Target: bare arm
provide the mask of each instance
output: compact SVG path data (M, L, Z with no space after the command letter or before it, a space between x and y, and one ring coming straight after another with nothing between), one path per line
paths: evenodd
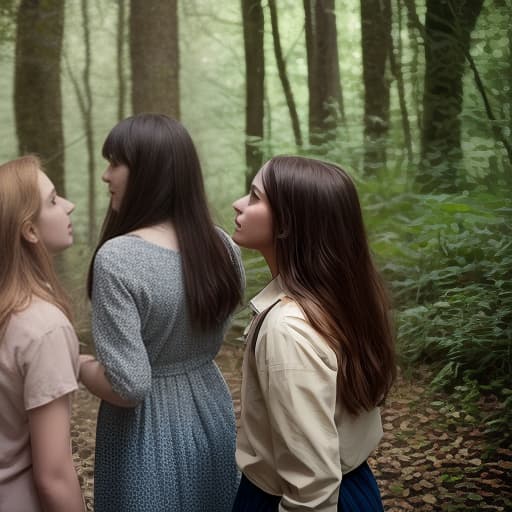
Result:
M79 379L91 393L103 400L120 407L135 407L137 403L123 399L119 394L114 391L110 382L106 377L103 365L91 355L80 355L80 370Z
M34 481L43 509L49 512L84 512L84 507L80 487L72 459L70 432L70 398L68 394L41 406L28 411Z

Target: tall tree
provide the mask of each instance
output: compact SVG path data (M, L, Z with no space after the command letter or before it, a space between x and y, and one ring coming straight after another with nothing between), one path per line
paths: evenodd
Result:
M89 23L88 0L81 0L81 5L84 34L85 60L83 72L84 97L82 113L86 138L86 143L88 159L88 222L89 244L92 245L96 239L96 187L94 154L93 119L92 112L93 106L92 91L90 79L91 79L91 40Z
M391 30L391 0L360 0L361 14L363 75L364 91L364 172L371 173L386 164L386 142L389 126L390 84L390 49L392 49Z
M264 134L264 100L265 96L264 85L264 50L263 46L264 28L264 18L261 0L241 0L245 57L246 95L246 110L245 123L246 139L245 143L246 165L246 189L248 190L254 176L262 164L263 156L261 145Z
M416 119L416 127L420 133L423 125L422 98L422 92L423 82L421 81L420 64L420 46L424 46L424 28L417 13L415 0L397 0L399 5L403 2L406 7L407 24L411 54L408 68L409 74L409 81L411 85L412 100L413 104L413 109Z
M402 17L401 0L397 0L397 43L395 48L392 33L390 38L389 59L392 73L396 80L402 123L402 127L409 165L412 164L413 157L412 140L409 117L406 100L405 87L402 69Z
M117 64L118 90L118 121L125 117L126 93L126 87L124 67L125 28L125 0L118 0L118 9L117 32L116 42Z
M167 114L176 118L180 118L179 91L179 57L177 0L131 0L130 31L130 51L132 78L132 107L134 113L147 112L158 112Z
M461 162L462 158L460 114L462 110L463 90L463 77L466 57L469 53L471 32L474 28L484 0L427 0L426 6L425 35L425 80L423 102L422 153L422 164L417 176L417 186L424 192L439 190L451 192L459 188Z
M278 21L277 8L275 0L268 0L271 22L275 56L279 75L285 96L291 120L296 146L301 148L302 144L302 137L299 120L291 86L286 69L286 62L283 56L280 39Z
M81 0L82 25L84 32L84 66L82 72L82 80L81 84L73 72L67 53L64 53L64 59L69 77L75 92L79 108L82 118L87 155L88 195L88 241L90 246L96 241L96 190L95 167L94 132L93 127L93 104L91 82L91 41L88 6L89 0Z
M344 118L343 100L339 67L336 21L334 5L334 0L304 0L306 43L308 71L309 106L309 140L312 145L318 145L334 139L339 121Z
M17 15L15 85L14 102L19 154L36 153L41 157L48 173L60 194L65 194L64 157L64 139L62 117L61 76L61 59L64 23L64 0L21 0Z

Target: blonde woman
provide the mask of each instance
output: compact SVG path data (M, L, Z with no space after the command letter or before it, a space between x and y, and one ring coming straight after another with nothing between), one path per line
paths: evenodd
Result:
M72 460L70 437L70 393L77 389L79 362L78 341L70 321L70 306L54 272L51 256L72 245L73 237L70 215L75 206L57 194L51 181L41 169L40 161L35 156L24 156L0 166L0 454L0 510L6 512L83 511L83 503L79 484Z

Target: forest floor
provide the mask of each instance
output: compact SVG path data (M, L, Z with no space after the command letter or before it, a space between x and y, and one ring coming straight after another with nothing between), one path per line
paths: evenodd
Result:
M448 404L447 398L441 394L434 394L428 390L429 375L427 370L418 370L411 376L400 375L382 412L384 428L384 438L369 462L379 483L385 508L387 512L416 510L427 511L483 511L487 510L512 511L512 450L503 448L490 449L482 427L470 416ZM93 511L93 497L94 435L98 402L81 387L74 401L72 425L73 452L88 511ZM240 392L242 347L225 344L218 356L217 361L230 387L238 417L240 409ZM491 408L493 403L481 405Z

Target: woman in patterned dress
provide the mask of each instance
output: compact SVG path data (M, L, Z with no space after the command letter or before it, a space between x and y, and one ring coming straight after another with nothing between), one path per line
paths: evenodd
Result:
M122 121L114 127L105 140L102 154L109 164L102 178L109 187L111 201L89 274L89 290L92 302L92 327L97 359L82 355L81 378L90 391L102 399L97 424L95 471L95 512L113 512L225 512L230 510L238 486L235 458L235 417L228 388L214 361L231 315L241 300L244 280L240 252L225 233L213 225L207 206L199 161L194 145L187 131L179 122L164 115L141 114Z

